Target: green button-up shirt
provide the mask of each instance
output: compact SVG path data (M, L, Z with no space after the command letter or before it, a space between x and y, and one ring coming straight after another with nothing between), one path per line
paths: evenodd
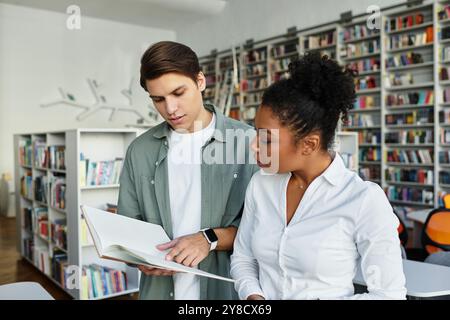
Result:
M216 115L216 129L212 137L202 148L203 158L201 166L201 205L201 228L210 228L238 226L241 218L246 188L252 176L259 168L251 163L251 158L249 145L256 132L251 127L241 122L226 117L212 105L205 105L205 108ZM173 238L169 196L167 155L169 146L168 141L170 130L167 122L163 122L141 135L132 142L128 148L120 180L120 189L118 205L118 213L130 217L161 225L171 239ZM140 282L140 299L164 299L169 300L174 298L174 289L173 278L169 276L147 276L142 274ZM233 284L200 276L200 299L238 299ZM229 277L231 251L211 251L207 257L199 264L199 269L222 276Z

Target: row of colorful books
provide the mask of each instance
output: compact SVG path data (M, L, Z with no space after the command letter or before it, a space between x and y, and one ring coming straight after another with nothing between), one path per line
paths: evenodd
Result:
M360 148L359 151L359 160L360 162L377 161L381 161L381 150L378 148L371 147L369 148Z
M381 171L379 166L365 166L361 165L359 169L359 174L362 179L366 181L375 180L380 180L381 178Z
M394 94L390 94L386 96L386 104L388 107L392 107L406 105L424 105L433 104L434 98L434 90L421 90L419 91L414 91L403 93Z
M424 60L421 53L411 52L405 52L407 53L396 54L391 56L386 59L386 68L392 68L411 65L417 64L424 63Z
M95 298L101 298L108 295L121 292L126 291L128 286L126 272L109 268L95 264L83 266L82 270L81 287L81 299L85 300Z
M434 154L432 150L428 149L415 149L411 150L399 149L394 149L392 150L386 150L386 156L387 162L397 163L412 164L426 164L433 165L434 161Z
M427 184L431 185L434 184L434 174L433 170L418 169L398 168L388 167L385 172L385 177L386 181L391 182L411 182L423 184Z
M309 36L304 39L304 49L308 50L309 49L315 49L331 45L334 45L336 42L336 32L337 31L334 30L327 32L317 35L313 35Z
M424 204L433 205L434 203L434 193L433 191L420 188L406 187L390 186L384 189L389 200L396 201L415 202Z
M396 125L425 124L429 124L434 122L434 113L432 109L426 110L416 110L408 112L392 114L385 115L385 123L388 125Z
M381 142L381 132L378 130L366 130L358 132L358 138L359 144L377 144Z
M364 127L379 126L380 124L380 116L378 115L364 114L350 114L348 117L347 125L349 126L358 127Z
M433 27L428 27L424 32L405 34L398 34L390 36L387 43L387 49L390 50L400 49L407 48L415 46L419 46L433 43L434 39Z
M354 44L347 44L346 47L345 51L341 51L341 57L344 58L353 58L369 54L374 54L379 52L380 50L380 43L379 39L375 39L375 40L368 41Z
M66 170L65 157L65 146L49 146L47 147L45 141L38 142L40 143L35 142L35 166L42 168L47 168L59 170Z
M379 34L379 30L375 28L369 28L364 24L360 24L362 25L355 25L349 28L347 28L343 31L342 36L344 41L349 41L356 40Z
M385 143L406 144L429 144L434 142L434 134L433 130L398 130L400 131L389 132L385 134Z
M422 12L418 12L416 13L415 13L403 16L394 17L387 20L386 23L385 28L386 32L391 32L405 29L410 28L414 26L420 25L425 23L425 17L423 13Z
M103 161L99 161L95 162L85 158L82 153L80 156L80 186L111 185L118 184L123 163L123 158L117 158L114 160Z
M372 95L366 95L362 96L362 95L358 97L357 97L353 105L355 110L364 109L369 109L380 105L376 102L377 101L375 97Z

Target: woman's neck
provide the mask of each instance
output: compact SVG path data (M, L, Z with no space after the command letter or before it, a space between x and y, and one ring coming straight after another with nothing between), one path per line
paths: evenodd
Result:
M296 179L299 180L305 184L308 185L316 178L322 174L329 166L333 160L331 155L326 151L324 151L312 156L305 159L305 163L304 168L298 170L292 171L292 174L295 175Z

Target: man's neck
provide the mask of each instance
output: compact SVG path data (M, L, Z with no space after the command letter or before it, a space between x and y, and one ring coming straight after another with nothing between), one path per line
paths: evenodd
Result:
M188 133L193 133L197 131L199 131L207 127L211 122L213 118L213 113L208 111L207 109L203 108L203 109L197 118L192 125L192 127L188 129Z

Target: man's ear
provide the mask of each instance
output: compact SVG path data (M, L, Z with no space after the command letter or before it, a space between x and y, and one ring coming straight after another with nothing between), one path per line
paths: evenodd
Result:
M200 71L197 77L197 85L200 91L203 92L206 88L206 79L204 73Z

